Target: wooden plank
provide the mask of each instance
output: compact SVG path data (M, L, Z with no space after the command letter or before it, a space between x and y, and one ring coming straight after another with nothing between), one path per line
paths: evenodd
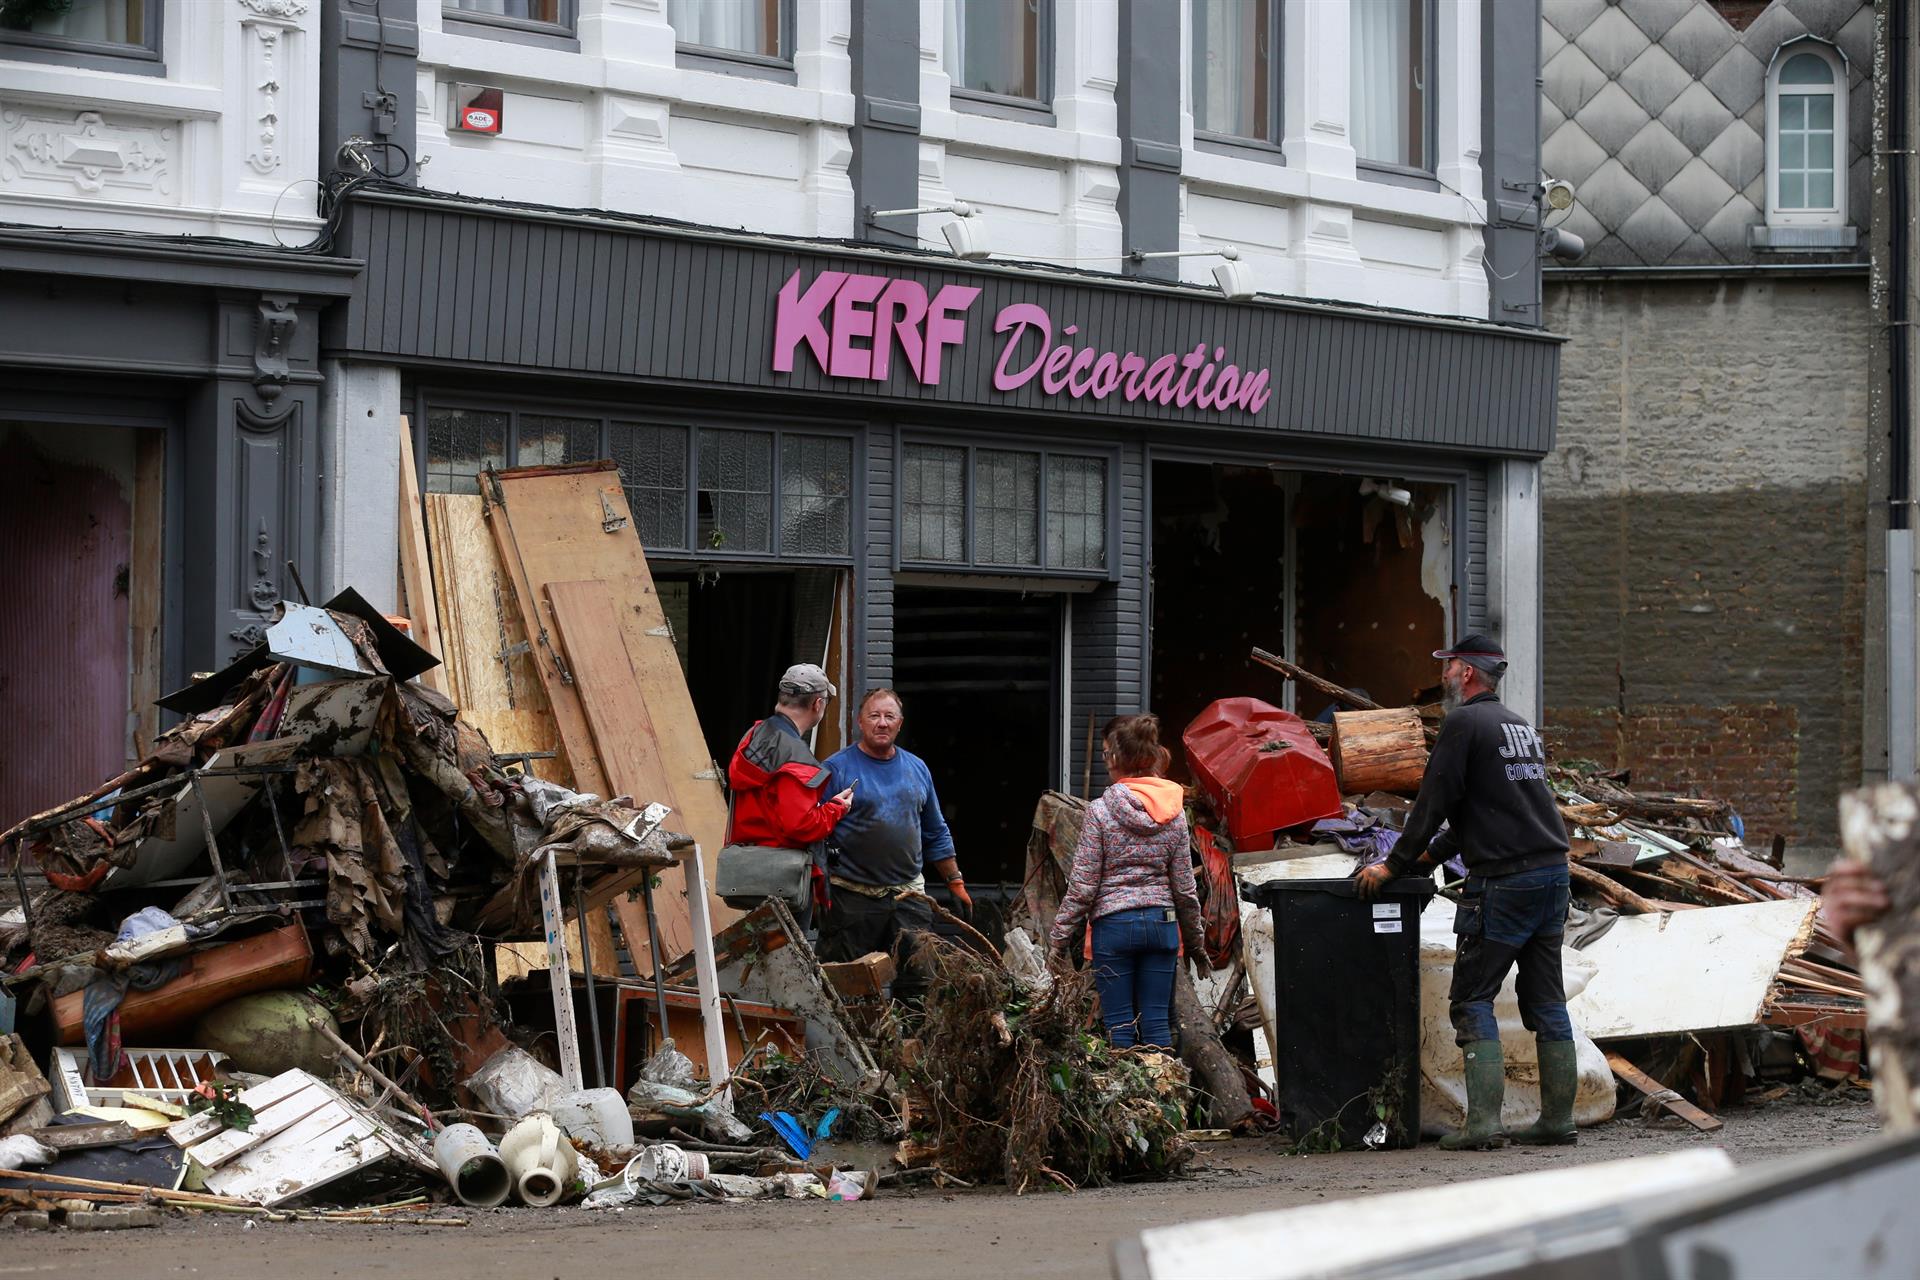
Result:
M1724 1122L1708 1114L1645 1073L1617 1052L1609 1051L1606 1056L1610 1066L1616 1076L1654 1103L1684 1120L1698 1131L1708 1133L1715 1132L1723 1127Z
M129 621L131 633L130 690L134 722L131 759L142 759L154 749L159 732L159 709L163 612L165 476L166 431L140 430L134 432L135 466L131 524L133 554L129 566Z
M499 501L489 500L486 515L526 626L561 737L581 788L610 794L581 701L582 685L571 683L544 590L550 583L598 580L608 587L630 668L647 706L668 790L652 797L675 810L668 826L691 833L707 851L718 851L724 840L726 809L717 764L711 760L616 470L605 462L561 467L524 468L498 473ZM685 915L684 889L669 871L664 878L671 890L656 900L664 939ZM645 924L638 914L623 909L621 918L636 965L645 965ZM740 915L712 896L710 879L705 886L713 919L722 926ZM598 886L590 906L638 880L638 874ZM591 758L599 785L588 785L578 766Z
M241 994L303 985L312 970L313 952L303 927L297 923L232 942L221 943L190 955L186 972L150 991L131 991L119 1006L123 1034L130 1039L187 1022L199 1014ZM76 991L53 1000L56 1030L62 1044L78 1044L84 1041L83 1011L84 991Z
M332 1092L315 1081L275 1104L255 1113L254 1123L246 1129L229 1128L188 1148L186 1153L204 1168L215 1169L291 1127L334 1100Z
M208 1111L168 1125L166 1133L178 1148L187 1148L218 1133L225 1127L223 1122Z
M58 1151L82 1150L117 1145L135 1140L136 1133L132 1126L123 1121L107 1121L81 1125L54 1125L30 1131L29 1136Z
M406 614L413 628L412 639L437 657L443 655L418 477L410 418L400 415L399 517L400 571ZM420 676L421 682L441 693L447 692L444 666L431 669Z
M273 1139L208 1174L205 1185L216 1194L238 1197L272 1207L390 1156L391 1151L374 1121L354 1113L339 1099L329 1099L318 1109Z

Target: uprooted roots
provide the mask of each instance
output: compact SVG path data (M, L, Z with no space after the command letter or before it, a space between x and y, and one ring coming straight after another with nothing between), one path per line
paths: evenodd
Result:
M1183 1137L1188 1097L1186 1068L1170 1056L1147 1050L1115 1050L1098 1034L1091 974L1058 968L1048 989L1027 990L995 960L933 937L923 947L931 981L917 1060L902 1069L930 1113L923 1123L946 1171L975 1181L1001 1177L1016 1193L1035 1187L1101 1185L1122 1179L1172 1176L1191 1159L1192 1149Z

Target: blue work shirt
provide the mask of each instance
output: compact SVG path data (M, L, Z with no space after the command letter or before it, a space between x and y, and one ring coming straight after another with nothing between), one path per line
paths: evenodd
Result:
M897 747L891 759L877 760L856 744L840 750L823 763L832 776L822 793L832 795L854 784L851 809L834 828L829 839L829 873L858 884L889 886L909 883L922 873L925 864L955 857L951 833L942 814L929 768L921 758Z

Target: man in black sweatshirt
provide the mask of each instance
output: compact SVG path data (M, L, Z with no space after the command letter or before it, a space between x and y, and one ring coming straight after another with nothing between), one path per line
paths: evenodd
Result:
M1560 958L1569 893L1567 835L1546 776L1546 758L1538 731L1498 701L1496 689L1508 666L1501 648L1487 636L1471 632L1448 650L1437 651L1448 709L1404 831L1386 860L1358 872L1358 894L1371 899L1387 881L1462 856L1467 869L1456 913L1457 950L1450 993L1450 1015L1465 1058L1469 1107L1466 1128L1441 1140L1445 1150L1502 1148L1510 1139L1529 1145L1563 1145L1577 1140L1571 1112L1578 1076L1571 1024L1566 1011ZM1505 1070L1493 1002L1506 976L1518 964L1517 992L1524 1025L1535 1035L1539 1056L1543 1114L1535 1124L1507 1135L1501 1125Z

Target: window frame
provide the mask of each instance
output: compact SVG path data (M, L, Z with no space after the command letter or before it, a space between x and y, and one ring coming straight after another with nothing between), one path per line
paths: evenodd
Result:
M1284 8L1281 0L1248 0L1267 6L1270 41L1266 79L1269 105L1267 122L1272 138L1267 140L1200 128L1196 106L1202 88L1192 77L1195 5L1201 0L1186 0L1185 39L1188 43L1187 108L1194 121L1194 138L1196 147L1224 154L1255 152L1280 158L1285 134L1284 91L1284 74L1286 47L1284 25Z
M941 67L949 76L950 104L955 111L1047 124L1054 123L1056 28L1057 14L1055 0L1025 0L1036 8L1035 59L1039 96L1032 98L970 89L956 83L947 64L944 49Z
M505 457L508 468L520 465L523 416L599 420L598 457L610 459L612 424L681 428L685 433L686 512L682 546L645 548L650 563L679 566L718 564L801 564L849 568L861 559L866 529L864 520L865 454L860 429L840 422L787 417L774 420L708 412L635 411L619 404L522 396L490 396L423 386L412 393L416 468L422 494L427 493L427 437L432 413L445 409L507 414ZM769 435L772 440L770 551L747 551L699 546L699 433L702 428L749 431ZM849 448L848 553L787 553L782 546L781 512L783 469L781 441L788 435L845 439Z
M165 76L165 13L168 0L147 0L146 40L138 45L93 41L26 31L0 30L0 61L21 61L150 76Z
M1765 225L1769 227L1803 227L1840 228L1848 226L1848 182L1850 134L1849 94L1850 86L1849 64L1843 51L1819 38L1803 35L1779 45L1766 71L1764 156L1766 191ZM1834 77L1827 89L1833 103L1834 163L1834 206L1829 209L1782 209L1779 202L1780 99L1782 95L1780 75L1788 61L1802 53L1812 53L1827 63ZM1787 86L1794 95L1812 96L1821 90L1818 86Z
M1427 163L1423 167L1364 158L1355 150L1357 176L1363 180L1438 191L1438 128L1439 106L1438 0L1411 0L1422 7L1422 37L1420 54L1425 85L1422 148Z
M442 29L448 33L572 51L579 51L578 26L580 0L557 0L562 20L553 23L495 15L460 8L448 0L442 0Z
M1119 448L1080 440L1031 437L1009 437L914 428L898 432L894 446L891 555L894 573L962 575L1091 582L1120 581ZM976 455L981 451L1037 454L1039 473L1037 520L1039 565L1010 565L980 559L977 552L975 506ZM952 561L917 560L906 557L903 533L907 452L913 445L964 449L963 559ZM1102 460L1105 474L1105 564L1098 569L1062 568L1046 564L1049 504L1048 461L1056 456Z
M797 0L778 0L778 40L785 53L783 57L772 57L681 40L676 27L675 32L676 66L685 69L770 79L785 83L797 83Z

